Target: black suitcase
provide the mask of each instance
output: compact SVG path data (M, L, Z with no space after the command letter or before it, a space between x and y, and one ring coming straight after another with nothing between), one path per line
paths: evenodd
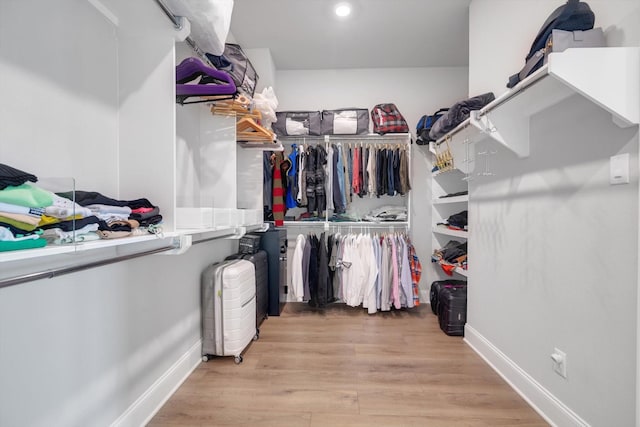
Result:
M239 245L239 253L244 254L254 254L260 249L260 245L261 237L259 234L248 234L240 238Z
M458 280L450 279L448 280L434 281L431 286L430 291L430 303L433 314L438 315L439 294L441 289L446 286L454 286L452 287L466 286L467 282L463 280Z
M464 326L466 322L467 294L467 286L449 286L445 285L440 291L439 295L438 314L439 325L442 331L451 336L464 336Z
M254 264L256 273L256 324L258 328L263 320L267 318L268 302L268 280L269 276L268 271L268 261L267 254L264 250L260 250L253 254L244 254L240 253L228 256L225 260L240 259L248 260Z

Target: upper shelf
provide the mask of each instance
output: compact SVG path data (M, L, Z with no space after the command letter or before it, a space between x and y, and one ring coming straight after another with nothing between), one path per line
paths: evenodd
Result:
M347 141L351 142L370 141L378 141L391 142L395 141L402 142L407 142L411 137L411 133L390 133L382 135L373 133L375 134L355 135L329 135L311 136L307 135L291 136L279 136L277 139L282 142L296 142L300 141L311 142L328 142L332 141L341 142Z
M451 150L455 160L455 167L467 173L473 170L473 154L469 144L490 137L512 151L520 158L529 156L529 124L531 116L550 107L575 94L581 95L612 114L613 121L619 126L624 127L636 125L640 122L640 82L638 78L640 70L640 49L636 47L607 47L605 48L590 48L568 49L561 53L550 54L547 64L511 89L480 110L472 112L471 117L436 142L430 144L430 151L435 152L437 147L449 139Z

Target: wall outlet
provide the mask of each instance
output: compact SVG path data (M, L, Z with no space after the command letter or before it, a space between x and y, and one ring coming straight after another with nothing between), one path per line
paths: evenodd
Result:
M610 184L614 185L621 184L629 184L629 153L625 153L618 155L610 157Z
M550 355L553 363L553 371L562 377L567 379L567 357L566 353L554 347L554 352Z

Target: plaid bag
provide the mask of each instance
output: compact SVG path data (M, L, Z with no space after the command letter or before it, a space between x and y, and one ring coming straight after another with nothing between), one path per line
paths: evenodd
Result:
M382 134L391 133L409 133L409 128L407 122L394 104L390 103L380 104L373 107L371 111L371 116L373 124L373 129L374 133Z

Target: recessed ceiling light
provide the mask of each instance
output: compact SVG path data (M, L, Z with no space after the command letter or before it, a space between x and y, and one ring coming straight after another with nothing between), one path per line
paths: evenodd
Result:
M351 6L347 3L339 3L335 8L335 12L338 17L345 17L351 14Z

